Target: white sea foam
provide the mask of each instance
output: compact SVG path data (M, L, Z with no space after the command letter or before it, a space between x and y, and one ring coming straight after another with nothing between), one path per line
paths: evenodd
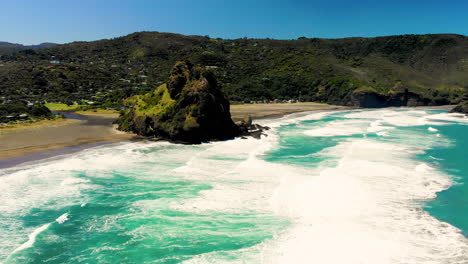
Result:
M430 128L429 126L428 131L433 132L437 132L438 130L438 129L431 127Z
M387 134L389 133L385 132L380 131L382 132L377 132L376 135L384 137L389 135Z
M68 213L64 213L64 214L57 218L56 221L57 223L62 224L69 220L69 215Z
M342 121L335 121L327 123L325 126L320 127L305 131L304 134L314 137L319 137L319 136L323 137L342 136L358 134L362 134L366 132L369 126L369 122L365 121L365 122L358 120L346 120Z
M464 123L468 123L468 118L465 114L453 113L442 113L438 114L435 114L426 116L425 118L429 120L435 120L439 121Z
M390 109L387 110L376 110L358 111L348 114L344 116L345 118L356 119L378 120L382 124L394 126L406 127L410 126L431 125L443 125L448 123L441 121L450 121L455 118L449 116L449 114L438 114L434 115L430 114L426 111L405 111Z
M331 114L336 113L334 112L329 112L326 111L322 112L311 112L295 113L286 115L280 118L272 119L270 119L256 120L255 123L268 126L274 128L276 128L280 126L292 124L296 124L303 121L318 120L319 120Z
M156 143L130 143L128 144L118 144L108 147L87 149L79 152L19 166L9 169L0 169L0 214L2 218L1 224L11 227L0 232L0 241L5 242L0 249L0 258L7 256L18 247L31 232L34 236L30 237L29 241L23 244L20 248L25 248L34 243L35 235L43 229L33 231L29 228L22 226L21 221L14 220L25 215L35 208L41 208L41 210L59 210L65 207L82 204L86 199L83 195L82 191L87 189L98 188L91 183L89 176L100 177L109 177L110 173L108 170L125 167L135 162L147 159L152 157L145 157L139 150L148 147L154 147ZM65 220L65 215L56 220L59 221ZM158 146L164 147L164 143Z
M444 159L437 158L433 156L429 156L433 159L436 160L442 160Z
M450 121L454 118L449 118L445 115L432 115L425 111L377 110L366 111L353 111L350 113L344 115L345 120L338 120L329 122L322 126L318 126L304 132L306 135L315 137L320 136L325 137L340 136L344 136L369 133L375 133L379 136L388 136L389 133L384 131L393 129L397 127L407 127L427 125L445 125L450 123L441 121ZM430 132L436 132L435 128L431 127L429 129Z
M182 179L210 185L211 189L202 191L198 197L171 203L170 208L191 212L225 211L235 212L246 210L288 218L292 224L285 232L275 234L273 238L251 248L234 251L203 254L191 259L187 263L399 263L466 263L467 242L457 229L434 218L421 209L421 202L435 197L436 193L452 185L450 178L424 163L414 162L413 157L431 146L434 135L426 132L406 137L398 128L419 125L440 125L464 118L458 116L432 115L425 111L410 111L381 110L377 111L357 111L344 115L347 120L328 123L322 130L314 131L315 135L339 135L338 128L349 129L344 136L362 133L374 133L383 137L376 139L350 139L317 153L309 153L330 160L337 160L337 167L325 161L314 168L303 168L263 161L260 156L278 143L277 127L307 120L318 120L332 113L321 113L291 116L281 119L260 121L264 125L272 126L267 136L259 140L250 138L192 146L177 146L167 143L128 143L100 149L86 150L61 159L6 173L0 179L0 214L7 216L23 215L31 209L54 205L85 205L84 189L97 188L89 178L112 178L112 170L138 166L145 168L129 176L160 181ZM33 246L38 234L48 228L48 223L29 234L29 240L13 252ZM161 199L135 202L134 206L149 210L165 202ZM23 241L27 234L0 233L0 241ZM115 217L98 219L104 223L99 230L104 231L114 225ZM397 143L386 136L390 133L400 138L402 142ZM59 224L68 220L68 213L56 219ZM237 261L222 256L242 256ZM152 162L145 167L144 162ZM410 142L414 138L420 141ZM445 144L441 138L439 144ZM159 151L150 151L156 147ZM77 175L78 171L86 175Z
M50 223L46 224L45 224L40 227L36 229L30 234L28 236L28 241L24 243L13 251L11 254L13 254L19 251L32 247L35 242L37 236L44 231L50 226Z
M467 241L456 228L440 222L421 209L418 202L434 198L437 192L446 188L451 184L450 179L434 170L426 164L414 164L409 155L411 151L402 146L368 140L351 140L329 149L322 154L340 158L339 165L335 168L322 168L305 175L289 178L279 189L274 199L280 213L287 213L295 222L292 228L279 238L264 245L263 263L464 263L468 249Z
M199 197L171 204L172 209L194 212L207 211L237 211L245 209L263 211L269 206L269 201L267 198L271 195L278 184L278 182L286 171L282 165L272 164L261 160L256 156L261 154L272 146L273 142L276 142L277 138L273 133L269 133L268 137L263 137L259 140L251 138L247 139L238 139L230 141L212 143L209 148L201 152L190 160L184 165L173 171L193 181L206 182L210 184L212 188L201 192ZM212 159L215 157L227 158L229 160L217 159ZM236 158L241 160L230 161L230 158Z
M388 126L384 126L382 125L383 121L382 120L378 120L370 123L369 127L367 128L367 132L371 132L378 134L383 132L380 131L394 129L394 127Z
M71 177L63 180L63 181L59 184L63 186L66 185L74 184L87 183L92 182L88 179L84 179Z
M365 110L367 111L361 110L358 110L354 111L350 112L352 113L346 114L344 116L345 118L356 119L380 119L382 116L387 115L394 114L390 112L392 111L386 110Z
M457 228L439 221L421 209L421 202L435 198L436 193L449 187L452 183L451 179L427 164L415 161L413 156L437 144L450 144L446 141L434 142L417 133L406 139L402 131L397 131L398 141L381 141L370 139L351 139L316 154L325 158L338 160L337 167L329 167L327 161L313 169L303 170L291 166L274 164L254 159L242 163L253 169L243 171L237 168L229 175L235 179L258 175L262 181L254 180L255 184L236 189L221 183L212 190L208 190L199 198L188 202L206 209L218 210L229 204L229 197L239 201L230 204L236 208L248 207L257 210L270 210L279 216L287 216L293 224L286 232L275 235L274 239L266 241L249 249L236 251L242 258L233 260L224 256L233 254L214 252L197 256L185 263L384 263L467 263L468 244L466 239ZM404 111L382 110L357 112L346 115L353 121L335 121L315 130L311 135L341 135L336 128L345 122L350 131L344 135L366 132L374 132L385 137L390 129L431 124L447 124L428 120L426 111L410 111L407 117ZM262 197L271 197L269 205L258 202L258 198L248 192L245 188ZM362 119L362 123L352 119Z

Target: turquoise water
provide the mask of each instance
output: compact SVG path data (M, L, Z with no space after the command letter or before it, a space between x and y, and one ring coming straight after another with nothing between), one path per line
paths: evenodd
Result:
M468 119L464 117L437 110L386 109L378 110L300 114L263 122L273 128L260 140L244 139L193 146L183 146L157 142L124 143L89 149L65 156L0 171L0 263L467 263L468 249L467 172Z
M6 232L1 235L3 259L8 263L176 263L207 253L216 252L219 259L236 259L229 252L255 245L269 238L287 225L287 221L270 213L248 208L212 210L208 207L197 211L197 202L188 208L176 209L188 201L198 198L203 191L214 190L213 184L208 177L213 174L199 172L197 166L186 165L187 161L194 160L193 156L207 152L206 147L178 146L166 144L136 144L132 150L125 149L126 145L92 151L44 165L33 165L25 170L15 171L3 177L31 184L12 191L25 192L26 197L18 197L14 200L6 201L5 211L0 228ZM244 159L240 156L217 156L219 169L213 173L223 173ZM27 233L33 233L44 225L48 226L36 236L33 244L14 252L22 243L27 243ZM188 171L177 173L174 169L185 167ZM195 170L199 179L189 179ZM243 181L224 183L220 183L241 185ZM204 157L200 157L197 162L206 162ZM108 150L113 154L102 154ZM11 183L10 188L18 187ZM100 165L101 161L110 163ZM10 198L17 193L10 193Z
M437 161L432 161L435 167L452 177L455 183L452 187L439 193L436 199L427 203L425 209L440 220L447 222L461 229L464 235L468 237L468 146L468 126L456 125L440 126L439 131L444 135L452 140L453 144L447 148L437 148L428 150L426 156L422 156L421 159L427 159L428 156L437 157Z

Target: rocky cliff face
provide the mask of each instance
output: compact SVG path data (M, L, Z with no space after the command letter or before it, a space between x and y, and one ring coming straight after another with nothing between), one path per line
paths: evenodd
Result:
M167 139L172 141L188 143L199 143L214 140L222 140L231 139L241 134L241 130L231 119L229 102L223 95L212 72L206 69L194 66L187 62L177 62L173 68L167 83L160 86L154 91L144 95L139 95L126 99L125 103L129 110L122 113L117 122L120 130L133 132L143 136Z
M350 105L361 107L370 108L392 107L411 106L421 106L444 105L451 103L448 99L444 98L433 98L431 99L415 93L407 91L408 90L396 93L391 93L383 94L373 90L358 89L351 94Z
M456 113L463 113L467 115L468 115L468 101L465 101L459 104L453 109L449 112Z

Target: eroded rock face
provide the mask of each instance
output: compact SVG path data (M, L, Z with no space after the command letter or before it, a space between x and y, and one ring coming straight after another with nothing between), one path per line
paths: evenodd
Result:
M437 101L429 99L417 94L408 91L390 94L381 94L377 92L373 91L358 91L351 94L351 105L367 108L395 107L408 106L417 106L440 105L446 104L450 103L447 100L443 101L444 100Z
M270 129L270 127L264 126L260 126L262 125L252 123L252 118L249 116L243 120L236 122L237 127L238 126L240 133L241 136L251 136L255 138L260 139L262 135L263 136L268 136L262 132Z
M453 109L449 112L454 113L462 113L468 115L468 101L465 101L459 104Z
M187 62L178 62L172 70L167 84L162 85L154 91L144 95L139 95L126 99L125 105L130 109L124 112L117 121L120 130L132 132L148 137L155 137L183 143L199 143L214 140L222 140L231 139L241 134L241 130L231 119L229 102L222 93L212 72L203 68L196 67Z

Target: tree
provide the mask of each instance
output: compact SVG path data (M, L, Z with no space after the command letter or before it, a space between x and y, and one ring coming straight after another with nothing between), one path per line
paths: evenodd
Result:
M52 115L52 113L45 105L41 104L37 104L39 105L34 105L29 112L32 115L38 117L51 117Z

